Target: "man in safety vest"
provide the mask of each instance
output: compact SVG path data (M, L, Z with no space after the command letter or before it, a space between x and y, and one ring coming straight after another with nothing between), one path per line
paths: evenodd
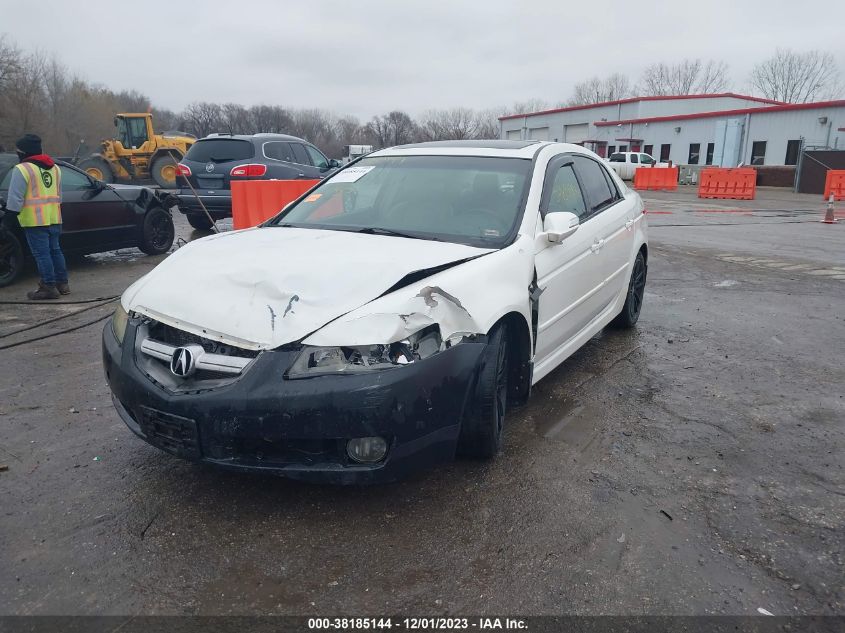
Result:
M41 138L33 134L26 134L15 143L20 163L13 169L5 210L18 214L18 222L23 229L41 278L38 289L27 294L30 300L58 299L59 295L70 294L65 259L59 243L62 226L61 209L61 171L50 157L42 153Z

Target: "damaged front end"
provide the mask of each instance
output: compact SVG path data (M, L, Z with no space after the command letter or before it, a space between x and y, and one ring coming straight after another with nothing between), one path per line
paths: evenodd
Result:
M184 273L178 287L156 273L126 290L123 303L129 322L121 327L122 345L109 325L103 332L103 358L116 407L129 428L149 443L184 458L242 470L261 470L296 478L343 483L387 481L455 456L461 426L477 399L478 378L491 327L506 315L523 320L527 340L529 312L527 292L531 271L518 263L521 244L493 252L445 244L396 241L414 261L397 261L393 274L381 263L363 258L357 269L338 258L292 269L290 261L306 261L310 240L325 248L341 237L335 232L301 232L285 252L278 244L296 229L265 229L206 239L202 249L187 246L165 260ZM268 243L261 270L248 258L240 258L241 268L217 274L215 282L222 290L213 297L195 296L192 304L181 299L186 273L197 288L211 274L203 264L215 253L217 260L239 241L254 251ZM385 237L346 236L363 246L381 246ZM497 278L495 293L477 280ZM220 310L219 294L227 296L227 310ZM189 367L184 351L191 352L195 367ZM265 274L266 267L281 271L274 277Z
M437 325L430 325L401 340L382 344L324 347L305 345L286 375L289 380L331 374L370 373L410 365L428 358L468 339L476 339L476 334L455 334L444 340Z

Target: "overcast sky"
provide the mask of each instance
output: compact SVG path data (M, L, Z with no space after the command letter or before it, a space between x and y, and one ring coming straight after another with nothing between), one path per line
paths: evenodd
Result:
M577 80L618 71L635 81L648 63L698 57L720 59L730 63L736 92L746 92L748 71L755 62L773 53L776 46L830 50L845 71L845 2L805 0L662 1L471 0L307 0L295 1L91 0L0 0L0 33L8 33L21 47L55 53L63 63L87 79L115 89L139 89L157 105L178 110L193 101L231 101L249 105L265 103L321 108L366 118L395 108L415 115L429 108L464 106L477 108L498 106L539 97L553 103L566 100Z

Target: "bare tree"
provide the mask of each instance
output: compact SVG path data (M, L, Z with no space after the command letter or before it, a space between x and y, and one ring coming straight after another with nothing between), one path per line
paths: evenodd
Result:
M256 132L281 133L289 133L293 126L293 120L289 111L279 106L261 105L251 107L249 111L252 124L252 129Z
M8 119L11 126L22 132L34 132L45 116L44 103L45 90L44 85L47 63L45 56L41 53L35 52L20 59L18 69L9 76L4 93L4 114Z
M223 128L230 134L249 134L258 131L253 129L252 121L248 110L243 105L232 103L226 103L221 107L221 111Z
M532 98L527 100L514 102L507 113L508 114L525 114L545 110L549 108L548 102L542 99L536 98Z
M633 94L628 77L619 73L614 73L605 78L601 78L596 76L575 85L572 97L565 103L569 106L584 105L618 100L629 97Z
M730 85L728 74L729 68L725 62L710 60L703 62L699 59L686 59L674 64L659 63L648 66L643 73L638 90L643 96L685 95L721 92L727 90Z
M0 91L2 91L12 76L20 70L22 56L21 52L14 43L10 41L4 36L0 36Z
M498 118L502 113L505 108L498 107L480 111L476 114L477 119L476 138L481 139L497 139L500 135L500 126Z
M392 111L385 115L375 116L367 126L367 135L373 144L379 147L386 147L414 142L418 134L418 128L416 124L407 113L400 111Z
M459 140L476 138L479 124L478 116L472 109L460 107L446 110L430 110L424 113L419 126L421 137L427 140Z
M842 86L838 69L833 55L828 52L813 50L802 53L787 49L777 49L775 55L767 60L756 65L752 70L750 80L753 88L766 98L791 103L804 103L827 98L834 98L842 94Z
M182 115L187 131L201 138L213 132L217 132L223 128L223 120L222 109L220 105L215 103L201 102L195 102L186 107Z

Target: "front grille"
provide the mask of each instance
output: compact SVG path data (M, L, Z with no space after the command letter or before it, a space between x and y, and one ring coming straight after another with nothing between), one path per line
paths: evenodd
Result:
M197 425L194 420L166 413L141 405L137 410L136 415L138 423L147 440L155 446L165 451L178 456L190 459L199 459L201 455Z
M205 351L209 353L247 358L255 358L259 352L228 345L181 330L159 322L151 321L148 327L148 333L150 338L174 347L181 347L193 344L202 346Z
M229 345L193 334L152 320L145 320L138 327L136 335L136 364L151 380L173 393L194 393L225 386L239 379L261 352ZM173 356L178 348L189 348L195 363L196 370L187 376L178 377L172 373L170 367Z

